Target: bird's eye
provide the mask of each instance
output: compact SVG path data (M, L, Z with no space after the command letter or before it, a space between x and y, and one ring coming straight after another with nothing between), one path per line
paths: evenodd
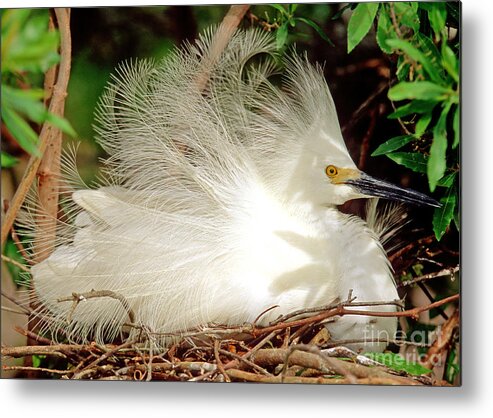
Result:
M330 165L326 167L326 173L328 177L333 177L337 175L338 173L337 167L333 166L334 165Z

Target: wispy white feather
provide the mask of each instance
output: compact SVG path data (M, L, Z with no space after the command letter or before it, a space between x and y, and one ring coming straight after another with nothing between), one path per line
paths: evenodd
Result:
M347 274L356 279L366 275L355 265L345 272L339 262L330 261L327 254L340 251L346 259L352 252L368 254L370 264L380 272L373 279L385 283L391 279L387 261L378 241L361 220L327 209L322 216L308 205L300 204L305 193L318 194L302 164L325 164L320 155L327 153L338 162L353 166L341 135L334 103L320 69L295 54L279 64L273 36L257 30L237 32L217 61L211 64L208 59L214 32L209 31L195 44L176 50L162 62L140 61L123 63L117 70L99 104L96 115L98 140L108 155L104 168L106 180L95 189L82 188L73 192L67 206L68 220L60 225L56 250L48 259L32 268L35 292L52 317L51 327L63 327L70 338L108 340L119 336L129 314L119 301L111 298L95 298L80 302L74 310L72 301L58 302L60 298L93 290L110 290L123 296L136 314L136 323L154 332L176 332L213 323L235 324L254 320L263 310L277 304L281 306L263 321L293 309L325 304L359 286L343 281ZM272 75L283 70L285 75L282 89L269 81ZM198 88L196 80L208 71L210 77L205 89ZM340 232L342 224L357 243L353 248ZM373 299L397 296L393 287L391 291ZM131 335L140 332L131 327ZM24 222L33 226L33 219Z

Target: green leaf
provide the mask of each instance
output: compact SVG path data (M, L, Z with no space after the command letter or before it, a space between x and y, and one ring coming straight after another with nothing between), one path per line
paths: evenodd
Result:
M437 183L437 186L448 188L452 187L453 183L454 184L457 173L455 172L454 172L442 177Z
M447 361L446 365L445 374L444 372L445 377L450 384L453 384L457 375L459 374L460 370L459 361L455 359L457 358L456 349L452 348L450 351Z
M387 39L387 45L393 49L397 49L400 50L410 58L423 66L423 68L429 76L433 82L440 83L442 80L440 74L440 69L435 67L425 54L411 44L410 42L399 39Z
M432 119L432 114L431 112L423 115L417 122L415 126L415 136L418 138L422 138L420 137L424 134Z
M436 125L433 130L433 141L430 150L430 155L428 160L427 173L430 191L434 191L438 182L443 176L445 172L446 166L447 135L446 129L447 117L450 107L450 102L444 108Z
M395 119L403 117L408 115L418 113L416 114L432 112L433 109L436 105L436 103L431 101L414 100L398 108L392 113L388 115L388 119Z
M371 3L359 3L354 10L349 21L348 26L347 44L348 52L349 53L358 45L369 31L375 18L379 6L379 2L373 2Z
M294 20L300 21L308 25L314 29L322 39L329 43L332 46L334 46L333 42L332 42L324 32L318 25L318 24L311 20L303 17L298 17Z
M455 82L459 82L459 64L456 56L450 47L444 41L442 44L442 64L445 69L450 75Z
M348 3L348 4L342 7L341 8L340 10L331 17L331 20L335 20L339 19L346 10L350 8L352 11L357 5L357 3Z
M453 187L448 190L446 195L439 200L442 206L434 210L433 221L433 229L437 240L440 241L444 234L452 219L454 215L454 210L456 206L457 200L457 195Z
M58 128L63 132L71 136L72 137L76 137L77 135L75 131L71 125L69 121L50 112L47 113L46 121L50 123L54 126Z
M440 34L445 28L445 26L447 15L446 5L445 2L434 2L429 4L428 16L430 23L435 34L436 39L440 39Z
M454 138L452 146L453 150L454 149L458 146L460 139L460 108L458 105L455 110L453 121Z
M421 173L426 173L427 165L427 157L420 153L396 152L394 153L384 154L389 158L398 164L402 165L416 172Z
M299 5L297 4L292 4L288 5L288 8L289 12L291 15L294 14Z
M388 93L389 99L395 101L409 99L430 100L438 102L444 100L454 92L451 90L431 82L427 81L418 81L414 82L401 82L390 89Z
M393 6L400 25L406 26L412 29L415 34L419 31L420 23L419 17L417 13L417 2L392 2Z
M4 254L9 258L26 267L28 266L26 262L19 252L13 240L9 238L6 241L4 249ZM16 265L12 263L7 262L6 265L12 278L14 282L18 285L26 284L26 277L22 273L21 268Z
M19 161L18 159L3 151L1 151L1 167L4 168L9 168L15 166L18 162Z
M376 37L377 43L383 52L387 54L393 54L393 49L387 44L387 40L397 38L397 35L394 26L393 26L385 3L382 3L382 7L381 7L378 20L377 31Z
M40 99L44 96L44 92L40 89L24 90L16 89L6 85L2 85L2 107L8 107L27 116L29 120L31 120L37 123L41 123L45 121L48 113L48 111L40 101Z
M364 353L365 356L378 362L383 364L391 369L398 371L403 371L411 375L420 375L427 374L431 372L431 370L417 363L409 362L403 357L398 354L389 352L383 353Z
M282 15L286 15L287 14L287 10L280 4L270 4L269 6L273 7L274 8L279 11Z
M288 25L289 24L285 23L284 24L280 26L276 32L276 46L278 50L282 49L286 42L288 34Z
M40 153L37 147L38 136L25 120L12 109L6 106L2 106L2 118L6 126L10 132L18 142L18 143L24 150L30 154L40 157Z
M460 231L460 219L459 206L460 205L456 204L456 208L454 212L454 223L457 229L457 231Z
M410 142L416 138L410 135L405 135L401 136L398 136L390 139L379 146L370 156L377 156L389 153L398 149L402 147Z
M2 48L2 74L8 71L15 72L20 72L24 71L31 72L44 72L53 65L59 62L60 57L57 51L59 40L59 35L57 31L48 31L48 14L44 16L29 19L19 35L12 40L7 49ZM45 27L39 26L40 21Z
M75 138L76 133L70 124L67 120L49 112L39 100L44 97L44 91L41 89L32 89L24 90L16 89L6 85L2 85L2 107L7 107L25 115L31 120L39 124L43 123L47 121L60 129L65 133Z
M396 75L398 80L399 81L403 81L408 79L410 71L411 65L410 63L404 55L398 55Z
M442 60L441 53L431 38L427 36L420 32L417 32L413 40L414 46L420 50L427 58L435 68L442 76L443 70L441 60Z

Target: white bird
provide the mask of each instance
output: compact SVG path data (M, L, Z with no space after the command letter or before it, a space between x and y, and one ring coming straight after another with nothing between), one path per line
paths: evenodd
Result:
M50 257L31 268L36 295L51 315L50 327L63 327L71 339L109 341L118 336L129 319L124 304L112 297L95 297L77 304L58 300L76 293L102 290L121 295L135 314L134 322L157 334L183 331L215 324L235 325L254 321L261 313L260 326L294 310L325 305L337 299L345 299L350 289L359 302L398 299L389 261L377 235L362 219L339 212L337 206L351 199L378 196L407 202L435 205L435 201L422 194L371 178L356 167L344 143L332 98L320 68L295 55L278 62L274 37L258 30L237 31L217 61L208 60L214 31L209 31L194 44L179 49L159 63L143 61L121 65L106 90L97 111L99 142L109 156L105 162L106 179L95 189L80 189L72 193L68 212L73 221L59 225L57 247ZM334 339L388 338L396 332L396 319L348 315L326 325ZM370 340L351 347L382 351L387 344ZM269 78L284 69L282 89L271 82ZM205 90L199 89L196 82L205 72L210 77ZM394 311L395 305L364 308ZM131 337L140 331L134 327L130 329Z

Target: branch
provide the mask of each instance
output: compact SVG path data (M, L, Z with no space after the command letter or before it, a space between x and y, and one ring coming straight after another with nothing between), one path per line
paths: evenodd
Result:
M433 303L432 304L403 311L394 312L382 311L355 310L346 308L352 305L341 303L337 307L311 317L289 322L286 322L254 330L254 333L262 332L263 333L286 328L291 327L304 325L310 323L315 323L334 316L353 315L371 316L380 317L409 317L416 318L420 313L457 300L461 297L457 294Z
M38 187L39 210L36 221L36 229L34 245L35 262L39 263L48 257L53 250L56 236L56 225L58 209L59 191L60 165L62 142L62 131L54 127L46 132L46 149L41 160L37 171ZM71 59L70 9L55 8L55 13L60 34L60 52L61 58L57 82L53 87L53 92L50 91L50 81L54 80L53 74L48 71L45 88L48 96L52 94L50 105L50 111L60 117L64 116L65 99L70 75Z
M209 53L203 60L200 75L195 82L200 92L206 88L212 70L217 61L233 35L239 24L250 7L249 5L232 5L222 21L214 36Z
M334 367L337 367L338 373L343 371L347 375L351 375L358 379L363 378L382 378L394 380L395 384L408 385L421 385L421 383L409 378L393 375L382 368L378 367L368 367L335 358L328 358L309 352L298 351L294 352L289 355L290 349L261 349L255 355L253 359L257 365L265 367L284 364L286 360L289 366L296 365L312 369L316 369L326 373L331 371L334 372ZM346 378L344 383L350 383Z
M75 350L86 349L88 346L81 345L59 344L58 345L40 346L29 346L7 347L5 346L1 347L1 355L3 356L16 358L35 355L51 355L60 357L64 358L68 357L62 351L71 351Z
M426 356L422 362L423 366L431 369L436 364L436 360L441 357L441 353L447 349L450 344L455 331L459 325L460 319L459 311L460 310L456 309L452 316L441 326L440 331L435 340L428 350Z
M57 9L57 19L60 19L59 23L61 39L61 60L59 66L59 70L56 84L53 88L53 93L49 108L49 111L60 116L63 116L63 111L70 70L70 57L71 49L70 44L69 13L68 9ZM7 237L25 197L35 178L41 163L41 158L32 155L28 164L20 184L12 200L10 201L9 208L3 219L1 230L1 242L5 242ZM45 122L41 130L39 137L39 148L40 155L44 155L53 137L59 134L59 130L49 123Z
M109 297L117 300L120 302L127 313L131 324L135 324L135 314L128 302L123 295L113 291L107 290L93 290L88 292L82 293L73 293L72 296L62 297L57 299L57 302L61 303L62 302L72 301L73 305L68 315L67 321L70 322L71 321L71 317L77 306L80 302L87 299L105 297Z
M397 285L398 288L405 287L431 279L444 276L452 276L460 270L459 266L451 268L447 268L437 272L424 275L408 280L402 282Z

